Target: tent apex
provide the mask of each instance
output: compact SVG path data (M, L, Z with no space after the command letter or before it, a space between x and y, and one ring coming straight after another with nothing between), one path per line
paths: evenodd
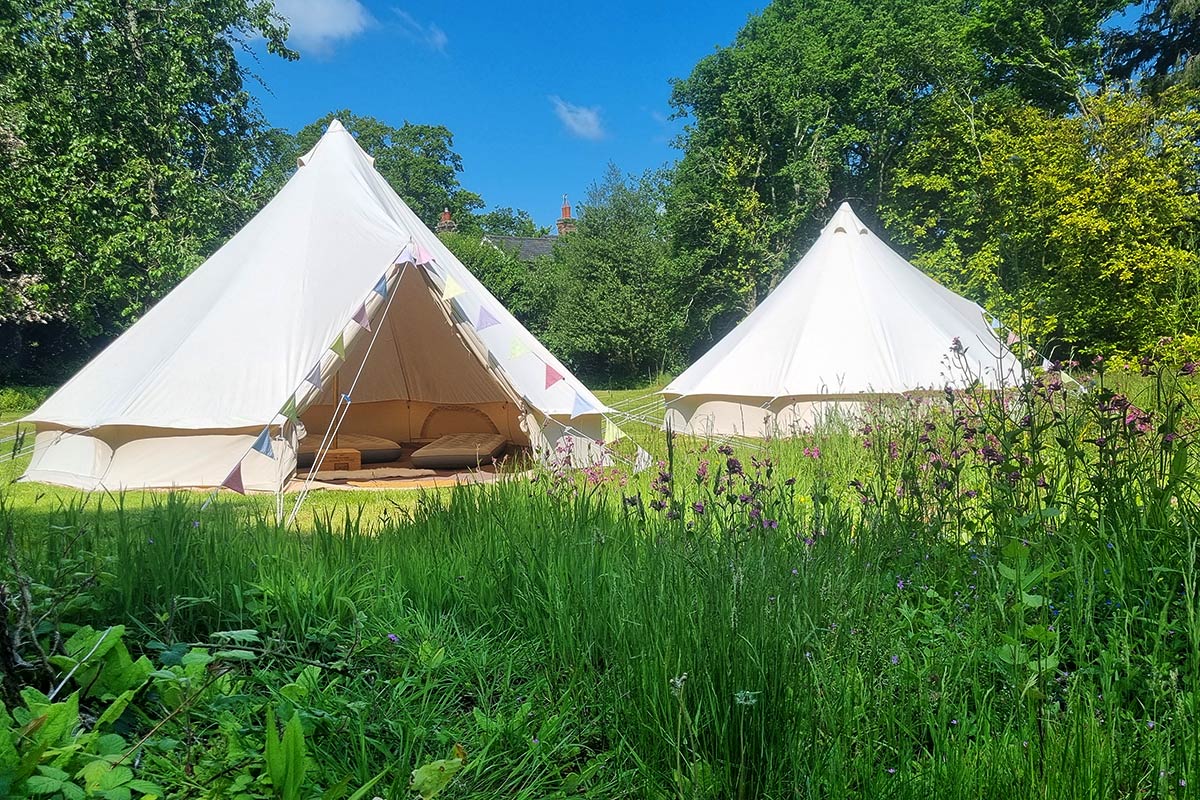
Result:
M336 117L329 122L327 129L327 133L339 132L346 130L340 121Z

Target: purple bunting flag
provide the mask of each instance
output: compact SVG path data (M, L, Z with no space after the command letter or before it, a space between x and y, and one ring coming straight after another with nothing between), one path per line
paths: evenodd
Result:
M243 495L245 494L240 461L229 474L222 483L221 487L229 489Z
M365 303L364 302L355 312L351 320L367 331L372 331L370 320L367 311Z
M485 329L499 324L499 321L485 306L481 306L479 312L476 325L476 330L481 331Z
M322 379L320 365L318 363L306 377L305 380L319 390L322 388Z

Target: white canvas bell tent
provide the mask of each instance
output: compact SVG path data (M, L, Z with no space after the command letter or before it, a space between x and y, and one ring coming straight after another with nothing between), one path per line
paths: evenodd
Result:
M891 249L862 223L847 203L842 204L806 255L750 315L662 391L666 405L665 424L678 431L705 435L758 437L785 434L811 426L835 409L854 410L863 399L964 384L975 379L992 388L1016 384L1023 370L1015 357L998 341L984 309L934 281ZM950 347L956 338L967 351L949 364Z
M593 443L615 429L604 421L607 409L493 297L401 200L347 130L335 120L286 185L246 226L25 420L37 426L34 453L24 479L91 489L229 486L236 489L279 490L296 469L299 440L332 432L370 434L403 443L426 442L448 433L492 433L544 455L569 435L577 464L610 457Z

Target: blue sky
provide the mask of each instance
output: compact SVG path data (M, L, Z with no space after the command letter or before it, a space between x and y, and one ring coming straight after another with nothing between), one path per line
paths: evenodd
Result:
M326 113L343 108L397 125L404 121L447 125L463 161L462 185L481 194L489 206L526 208L540 225L553 225L563 192L578 202L611 160L626 172L639 172L673 161L679 153L670 144L682 124L669 119L669 78L687 76L695 62L718 46L730 43L749 15L765 5L765 0L723 0L709 4L682 1L582 3L522 2L387 3L364 0L276 0L277 7L292 23L292 45L302 54L299 62L288 63L264 53L252 68L267 86L255 89L269 123L294 131Z

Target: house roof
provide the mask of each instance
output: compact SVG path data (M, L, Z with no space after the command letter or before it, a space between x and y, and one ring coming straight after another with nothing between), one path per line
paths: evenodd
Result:
M551 255L558 237L554 236L536 237L528 237L488 235L485 240L500 248L509 251L514 251L519 259L525 261L532 261L540 257Z

